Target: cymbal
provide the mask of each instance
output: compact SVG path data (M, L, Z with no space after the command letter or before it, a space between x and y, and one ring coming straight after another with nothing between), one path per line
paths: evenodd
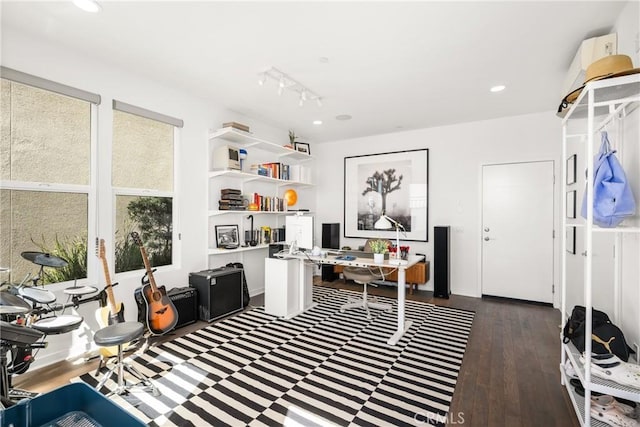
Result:
M25 259L34 263L35 264L48 267L60 268L68 265L67 261L63 260L63 259L47 253L26 251L21 253L21 256Z
M31 306L25 301L23 299L8 292L0 292L0 314L19 314L28 312L31 310Z

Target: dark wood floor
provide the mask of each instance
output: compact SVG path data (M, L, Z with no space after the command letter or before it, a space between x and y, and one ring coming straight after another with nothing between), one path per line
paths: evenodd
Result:
M549 307L496 299L480 299L452 295L450 299L434 299L431 292L419 291L406 298L474 311L476 315L450 410L450 425L462 424L472 426L579 426L566 392L560 384L559 365L560 356L559 339L560 312ZM45 392L67 383L69 379L96 368L97 360L77 364L62 362L15 377L13 382L16 387L39 392ZM385 286L372 289L369 293L395 297L397 289ZM360 290L361 286L340 281L322 284L327 286ZM208 324L203 321L180 329L180 334L188 333ZM251 305L257 306L262 305L263 299L261 295L252 298Z

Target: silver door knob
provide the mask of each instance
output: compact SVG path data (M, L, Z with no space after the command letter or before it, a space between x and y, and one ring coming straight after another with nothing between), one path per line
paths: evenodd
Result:
M486 241L489 241L491 239L488 237L484 237L485 242Z
M491 230L487 227L485 227L484 230L485 232L489 232Z

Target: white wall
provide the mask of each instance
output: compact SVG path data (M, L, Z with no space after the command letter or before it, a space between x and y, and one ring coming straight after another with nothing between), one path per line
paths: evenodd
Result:
M451 285L452 293L471 296L480 296L479 272L480 248L480 193L481 187L480 174L482 165L489 164L547 160L553 160L557 176L560 170L561 137L559 120L551 113L540 113L450 126L409 131L341 141L314 146L314 151L322 168L317 177L317 223L330 222L343 222L343 183L344 157L357 155L425 148L429 149L429 187L428 204L429 242L408 242L412 253L425 253L430 260L433 253L433 225L448 225L452 226L452 244ZM364 239L349 239L342 237L341 245L357 246L363 244ZM432 289L432 284L428 283L425 289ZM556 200L560 202L557 188ZM556 284L559 276L556 270ZM556 217L556 230L559 223Z
M180 254L171 268L159 268L155 275L157 285L164 285L169 289L188 285L188 273L218 266L239 259L209 260L206 253L208 247L207 190L207 174L209 163L208 132L221 126L223 122L234 120L246 123L264 137L288 141L287 132L241 116L190 94L179 91L153 80L153 70L123 70L106 65L100 58L80 55L42 40L36 40L5 26L2 30L2 66L99 94L103 97L98 112L99 179L110 183L110 148L112 128L112 98L121 101L184 120L184 126L181 130L177 163L179 170L175 189L178 199L178 221L175 225L182 237L181 242L175 242ZM86 325L71 333L49 337L49 347L38 354L36 367L79 355L92 347L93 332L99 328L93 315L99 304L92 302L80 306L77 313L85 318ZM140 272L130 272L116 275L111 279L119 284L114 290L117 299L124 303L126 320L136 320L137 309L134 299L134 289L140 286ZM111 222L98 225L98 235L106 238L108 245L113 244L108 237L113 235ZM253 285L252 294L258 293L263 287L262 261ZM99 201L99 210L112 210L112 196L103 194ZM51 289L56 293L60 302L67 301L60 285L52 285ZM99 283L87 283L100 288L104 285L101 270L97 270Z

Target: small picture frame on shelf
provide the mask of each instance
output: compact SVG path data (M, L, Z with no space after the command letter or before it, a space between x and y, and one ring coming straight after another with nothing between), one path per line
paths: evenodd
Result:
M310 147L308 143L296 142L298 141L294 142L294 149L297 151L305 153L310 155Z
M238 225L215 225L216 246L219 248L226 248L235 247L239 246L239 230Z
M574 154L567 159L566 164L566 184L569 185L576 183L576 155Z
M566 217L571 219L575 219L576 217L576 190L571 190L573 191L568 191L566 194Z
M566 249L567 253L571 254L575 254L576 252L576 227L574 226L569 226L566 230Z

